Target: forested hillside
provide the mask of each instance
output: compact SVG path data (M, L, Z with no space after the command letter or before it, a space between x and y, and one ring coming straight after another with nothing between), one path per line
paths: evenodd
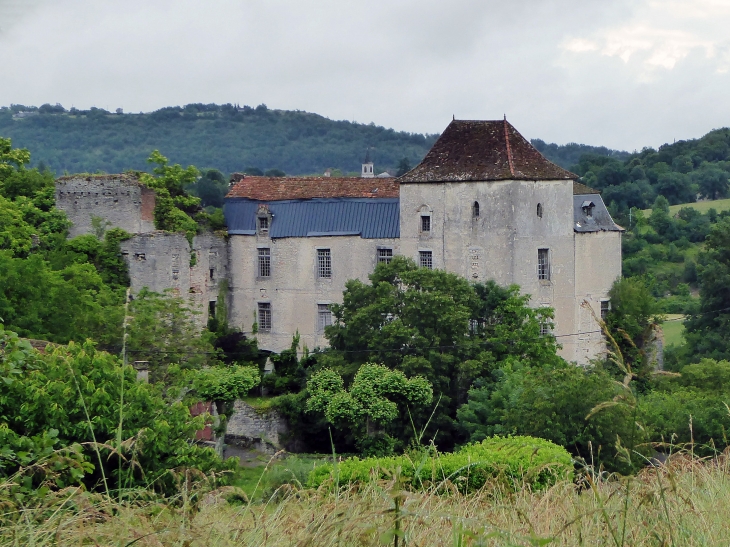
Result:
M96 108L86 111L46 105L39 108L16 105L0 108L0 136L13 139L14 145L33 150L34 166L43 164L59 175L65 172L118 172L148 169L147 158L152 150L160 150L174 163L217 169L229 173L255 167L263 170L278 169L292 175L320 173L331 167L346 172L359 171L368 147L378 173L390 168L394 173L401 159L407 158L411 165L418 163L436 139L436 135L412 134L378 126L331 120L319 115L298 111L272 110L263 105L253 108L247 106L190 104L183 107L168 107L148 114L112 113Z
M81 172L117 172L148 169L147 158L152 150L160 150L174 163L216 169L224 173L257 168L263 171L277 169L291 175L321 173L328 168L338 169L344 173L358 171L369 147L378 172L388 170L394 175L406 165L414 166L423 158L438 136L406 133L377 126L330 120L319 115L298 111L272 110L263 105L253 108L247 106L191 104L184 107L168 107L148 114L114 113L95 108L85 111L48 105L37 107L18 105L0 108L0 136L11 138L15 145L33 150L33 165L49 168L57 174ZM533 143L546 157L565 168L570 168L586 153L624 161L629 153L580 144L555 145L534 138Z

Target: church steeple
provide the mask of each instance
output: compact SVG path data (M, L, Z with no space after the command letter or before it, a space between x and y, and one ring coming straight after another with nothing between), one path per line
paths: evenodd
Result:
M362 165L361 178L375 178L374 171L374 165L371 159L370 154L370 150L368 146L366 153L365 159Z

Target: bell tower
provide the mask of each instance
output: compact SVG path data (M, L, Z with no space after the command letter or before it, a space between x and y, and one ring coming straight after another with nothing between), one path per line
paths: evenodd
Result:
M369 147L366 152L365 160L362 165L361 178L374 178L374 165L370 156Z

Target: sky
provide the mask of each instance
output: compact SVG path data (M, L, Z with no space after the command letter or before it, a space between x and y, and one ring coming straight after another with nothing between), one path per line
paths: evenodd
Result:
M677 140L700 137L711 129L730 125L730 0L369 0L123 0L0 0L0 105L58 103L68 108L123 108L125 112L152 111L162 107L195 103L267 104L269 108L315 112L332 119L371 123L409 132L440 133L451 119L508 119L525 137L560 143L576 142L632 151Z

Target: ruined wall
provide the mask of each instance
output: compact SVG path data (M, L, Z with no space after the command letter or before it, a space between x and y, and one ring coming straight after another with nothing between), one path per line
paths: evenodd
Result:
M278 448L282 446L282 441L280 437L288 432L288 425L284 418L274 409L263 411L258 410L243 401L237 400L234 405L234 411L227 424L226 437L244 438L252 442L260 441L271 444Z
M230 289L231 301L229 311L230 324L249 334L256 317L259 302L271 303L272 327L270 331L259 331L257 337L260 348L277 352L290 348L293 335L299 330L302 344L310 348L327 346L327 341L318 325L318 304L341 303L345 284L350 278L365 281L376 267L378 246L392 249L394 255L400 254L398 239L364 239L359 236L332 236L271 239L260 235L231 235L230 240L230 262L231 266ZM317 278L317 252L319 248L330 248L332 264L332 278L325 279ZM258 276L258 248L269 248L271 256L271 276L263 279Z
M155 292L161 293L167 289L172 289L173 293L189 301L191 308L197 312L196 321L201 327L206 325L211 302L217 304L220 281L229 278L227 238L211 233L206 233L195 236L191 248L185 234L155 231L136 235L130 239L121 243L121 248L129 266L132 291L137 294L144 286ZM193 253L196 257L191 261Z
M73 237L94 232L92 225L92 217L99 217L105 221L105 228L118 227L132 234L148 232L154 230L154 219L155 197L154 191L145 187L134 177L127 175L63 176L56 181L56 207L64 211L72 223L69 236Z
M400 195L401 253L418 261L419 251L430 250L433 254L434 268L442 268L474 281L482 282L493 279L502 286L518 284L524 294L531 295L530 306L549 306L555 308L554 335L574 333L576 313L572 181L514 181L402 184ZM550 280L540 280L537 273L538 251L541 247L549 250ZM560 354L569 360L573 359L575 348L570 337L561 337L557 340L564 346ZM420 230L420 216L431 213L431 232L425 233ZM474 216L474 202L479 202L479 216ZM538 203L542 212L538 216Z

